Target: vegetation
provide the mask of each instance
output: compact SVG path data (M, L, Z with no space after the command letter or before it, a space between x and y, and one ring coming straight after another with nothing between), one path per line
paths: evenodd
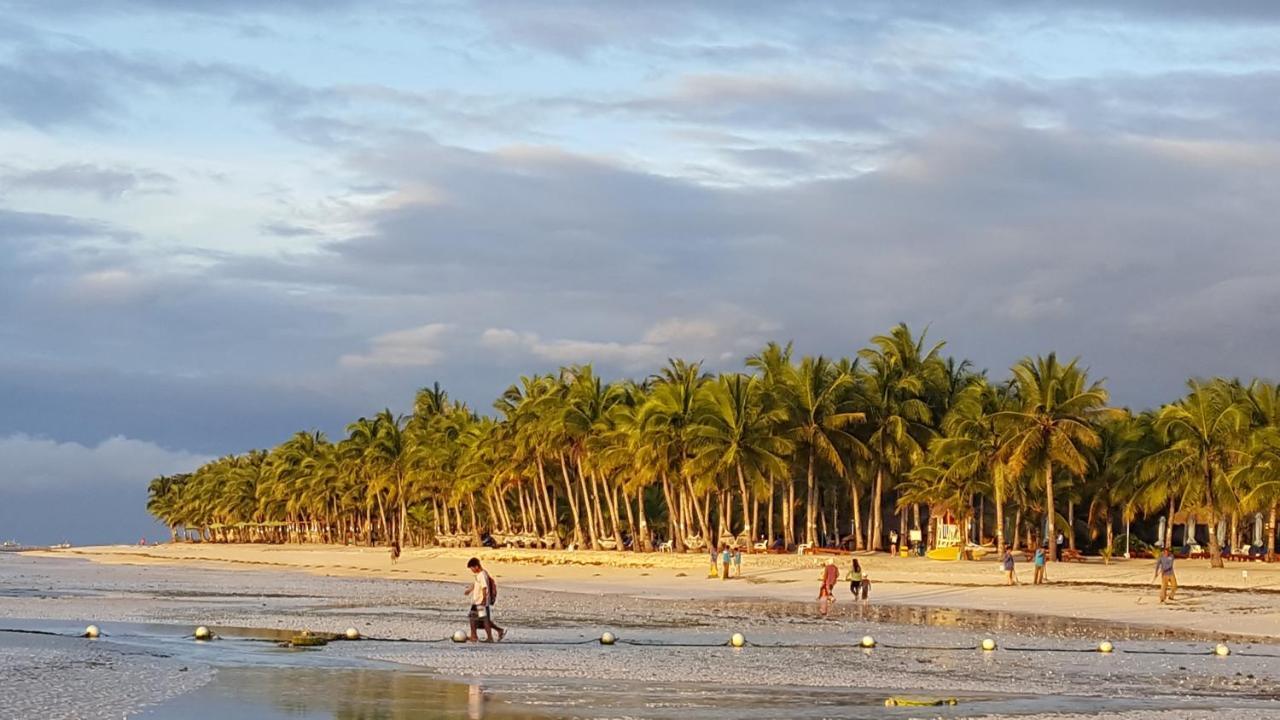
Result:
M480 415L435 386L418 391L410 416L397 416L388 410L351 423L336 441L318 432L300 432L274 448L220 458L186 474L154 478L147 508L179 537L209 542L306 542L421 545L479 544L485 536L503 544L647 551L664 542L681 552L723 543L824 544L880 550L893 530L905 541L913 528L933 537L940 523L957 526L962 537L1031 547L1063 532L1074 549L1078 540L1120 554L1117 536L1135 521L1154 528L1158 516L1192 522L1186 545L1205 524L1211 559L1220 566L1224 540L1238 550L1251 535L1256 514L1266 515L1265 550L1272 554L1280 489L1280 389L1267 381L1191 380L1187 395L1155 411L1136 414L1111 406L1107 389L1075 360L1063 363L1053 354L1021 360L1006 380L994 381L899 325L850 359L793 356L792 347L770 344L746 360L747 373L707 374L699 364L676 360L645 380L604 382L589 365L562 368L557 374L522 377L495 402L493 416ZM1173 542L1172 522L1158 542Z

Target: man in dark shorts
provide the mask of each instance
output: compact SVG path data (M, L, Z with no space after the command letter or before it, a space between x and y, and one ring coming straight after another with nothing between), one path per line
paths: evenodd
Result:
M470 642L478 642L478 629L482 624L485 629L487 638L486 642L493 642L493 632L497 630L499 642L505 637L505 630L494 623L492 619L493 585L488 573L483 569L479 560L473 557L468 562L467 566L474 576L473 586L464 590L464 594L470 594L471 604L469 613L470 635Z

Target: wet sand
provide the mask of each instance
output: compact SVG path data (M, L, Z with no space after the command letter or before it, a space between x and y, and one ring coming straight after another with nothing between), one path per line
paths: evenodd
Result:
M0 662L0 708L22 707L21 717L118 717L149 708L147 717L332 717L359 709L366 716L414 716L415 703L441 708L436 717L629 717L680 718L1047 716L1054 711L1105 717L1207 717L1212 708L1224 708L1237 718L1276 717L1280 646L1236 644L1229 659L1206 654L1213 634L1000 612L984 614L902 606L860 608L842 599L833 618L818 618L810 602L726 596L695 600L533 589L504 581L496 617L513 631L507 644L461 646L441 640L465 623L464 574L456 572L443 582L357 576L329 577L265 566L171 563L105 565L76 559L21 557L0 559L0 628L42 629L71 635L92 620L108 635L99 641L0 632L0 659L19 655L32 643L56 643L68 660L129 667L124 658L139 656L156 665L156 675L109 671L90 663L97 675L83 678L36 666ZM338 633L352 625L371 638L406 641L339 642L315 651L284 651L271 643L299 628ZM959 706L918 711L884 709L884 698L897 694L959 697ZM592 641L608 629L627 642L676 643L683 647L602 646ZM211 626L228 638L214 643L193 643L188 634L197 623ZM1053 652L1090 649L1104 636L1131 653ZM754 645L737 650L723 646L731 632L743 632ZM84 682L99 701L79 703L68 694ZM974 647L985 636L997 638L1003 650L983 654ZM868 633L882 644L869 653L851 646Z
M385 549L352 547L182 544L146 547L118 546L70 549L52 554L87 558L100 563L174 564L239 568L283 567L328 576L452 580L470 555L479 555L497 578L514 587L561 592L618 595L646 599L810 601L816 593L822 558L802 556L749 555L744 558L744 577L726 582L707 579L708 559L702 555L467 549L408 550L394 567ZM1177 568L1181 588L1175 602L1159 604L1149 560L1052 564L1049 585L1006 587L995 559L972 562L942 562L880 555L859 557L871 578L876 605L924 606L958 610L1044 616L1136 626L1170 628L1223 637L1280 638L1280 564L1234 563L1223 569L1208 568L1208 561L1179 561ZM1023 580L1030 580L1030 566L1022 565ZM843 573L850 561L847 557L837 560Z

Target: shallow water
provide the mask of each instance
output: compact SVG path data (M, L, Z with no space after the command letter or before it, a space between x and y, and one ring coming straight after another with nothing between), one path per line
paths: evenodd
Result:
M378 718L408 717L754 718L1014 716L1060 711L1098 717L1134 709L1183 714L1224 707L1238 717L1261 717L1280 710L1275 698L1280 662L1280 647L1238 644L1231 658L1212 657L1205 638L1167 640L1164 632L1073 621L1046 624L1017 617L871 606L822 620L797 603L656 601L507 589L497 618L513 630L509 643L458 646L442 640L465 621L459 584L323 577L274 570L253 572L146 566L105 566L67 559L1 558L0 563L0 629L50 631L60 636L0 632L0 718L10 706L31 710L14 717L118 717L150 704L145 717ZM385 642L336 642L314 651L282 649L276 644L303 627L337 633L349 625ZM956 707L885 708L887 696L958 697ZM100 685L102 699L91 705L69 699L69 681ZM225 639L197 644L189 635L196 624L210 625ZM90 622L101 625L106 637L96 641L72 638ZM743 632L755 646L734 650L723 645L731 632ZM605 648L591 641L607 628L621 637L621 644ZM1109 656L1087 651L1105 636L1122 650ZM973 649L987 634L999 639L1002 650L988 654ZM865 633L881 641L873 652L853 647ZM18 660L31 651L55 660L47 666ZM55 672L52 667L74 668L80 675ZM685 645L652 647L628 643Z

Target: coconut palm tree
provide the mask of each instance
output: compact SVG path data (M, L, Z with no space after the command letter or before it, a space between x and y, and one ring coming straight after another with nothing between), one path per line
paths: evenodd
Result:
M1222 497L1230 493L1229 482L1233 471L1248 459L1242 447L1249 427L1249 408L1236 397L1229 384L1221 380L1208 382L1193 380L1188 382L1189 394L1181 400L1163 407L1157 415L1154 428L1168 446L1147 459L1145 473L1149 476L1158 474L1181 479L1190 490L1189 497L1195 508L1207 510L1210 516L1209 537L1211 567L1222 567L1221 541L1218 535L1218 523Z
M777 432L787 416L781 408L765 406L764 382L760 377L730 373L706 385L698 411L697 422L690 431L689 448L692 454L691 465L695 473L716 477L732 475L736 481L740 496L743 527L741 533L747 543L753 539L748 484L755 486L763 483L765 478L786 473L788 466L787 459L794 449L791 441Z
M1117 411L1107 407L1109 396L1101 381L1090 382L1086 371L1078 366L1078 359L1062 365L1054 353L1036 359L1026 358L1012 368L1013 384L1017 407L995 413L1004 437L1001 458L1012 475L1018 476L1027 468L1042 474L1045 499L1045 536L1051 543L1055 535L1054 470L1059 468L1076 475L1082 475L1089 469L1087 451L1098 447L1102 443L1095 424L1117 415Z
M817 477L820 462L841 477L847 473L840 448L853 443L854 439L846 430L852 425L865 420L865 413L851 411L841 400L855 379L822 356L804 358L787 377L785 401L790 411L792 440L802 454L807 483L805 527L805 542L815 546L818 540L817 523L819 509Z

